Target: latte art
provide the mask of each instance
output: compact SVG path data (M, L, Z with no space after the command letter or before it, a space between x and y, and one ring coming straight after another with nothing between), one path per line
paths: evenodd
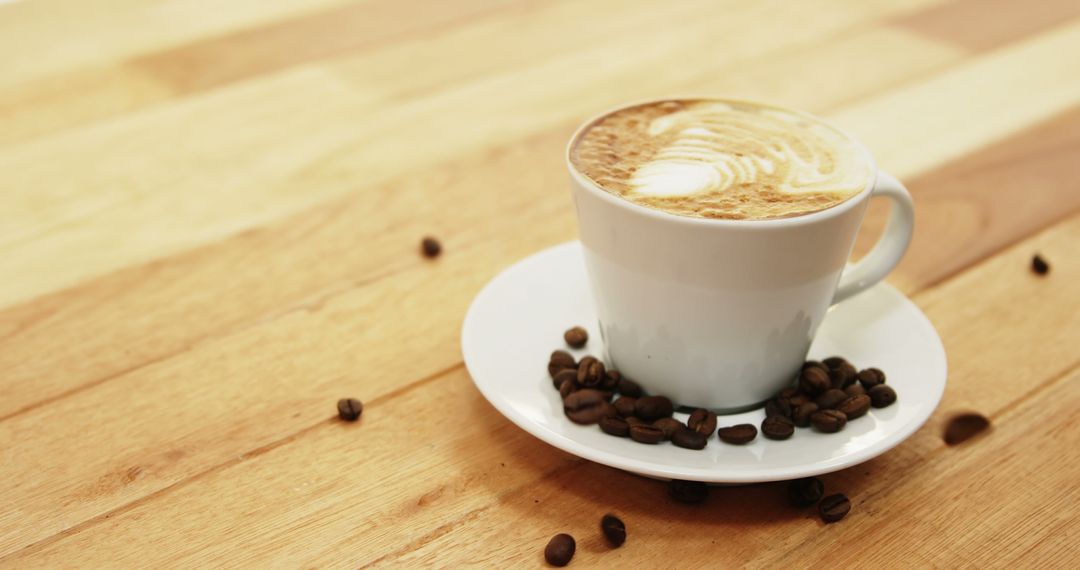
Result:
M865 154L855 142L836 129L805 114L772 107L738 102L694 100L657 102L620 110L605 116L588 127L573 144L571 159L575 167L605 190L637 203L683 215L738 219L762 219L800 215L831 207L862 191L873 172Z

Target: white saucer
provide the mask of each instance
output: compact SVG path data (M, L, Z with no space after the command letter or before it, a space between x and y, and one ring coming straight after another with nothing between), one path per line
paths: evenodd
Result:
M946 383L945 351L935 330L921 310L890 285L881 284L830 310L810 351L812 359L841 354L858 367L879 367L900 396L896 403L850 422L842 432L832 435L799 428L789 441L771 441L761 436L745 446L726 445L713 435L704 451L686 450L667 443L648 445L604 434L597 426L574 425L563 415L561 401L545 369L553 349L565 348L561 333L576 324L589 330L588 346L574 355L603 354L579 242L571 242L531 255L499 274L476 296L463 323L462 340L463 357L473 380L486 399L507 418L532 435L564 451L605 465L656 478L672 478L718 483L744 483L791 479L835 471L864 462L896 446L920 427L939 403ZM720 426L749 423L760 426L765 412L758 410L720 417Z

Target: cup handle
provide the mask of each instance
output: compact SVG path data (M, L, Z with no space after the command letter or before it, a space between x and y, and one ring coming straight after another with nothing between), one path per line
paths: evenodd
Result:
M899 262L906 251L912 237L914 221L914 209L912 200L908 191L899 180L887 173L879 171L870 197L885 196L892 201L890 216L882 236L872 249L863 259L844 270L832 302L836 304L861 292L882 280Z

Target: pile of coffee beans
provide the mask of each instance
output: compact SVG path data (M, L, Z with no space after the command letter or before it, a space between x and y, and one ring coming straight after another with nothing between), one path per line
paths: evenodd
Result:
M833 433L841 431L849 421L865 415L872 408L884 408L894 403L897 398L896 392L886 384L886 374L877 368L869 368L859 371L843 357L835 356L819 361L808 361L802 366L796 386L782 390L766 404L766 418L762 425L762 433L774 439L785 439L791 435L787 427L812 427L822 433ZM774 436L769 435L766 426L773 432Z

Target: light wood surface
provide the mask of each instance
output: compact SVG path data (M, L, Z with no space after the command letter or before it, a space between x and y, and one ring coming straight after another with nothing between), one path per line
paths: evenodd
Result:
M580 542L572 566L711 567L1070 567L1080 556L1080 265L1080 10L1072 0L907 0L543 2L537 0L220 2L27 0L0 4L0 474L0 567L176 567L543 566L542 547L555 532L571 532ZM583 461L539 442L499 415L474 388L460 358L459 329L467 305L487 280L518 258L577 235L561 157L569 132L588 115L627 100L687 92L761 98L825 114L867 142L882 166L907 182L917 203L917 232L908 256L890 279L925 310L946 344L950 375L944 401L925 427L885 456L822 478L854 501L851 515L835 526L784 505L782 483L714 489L706 505L693 508L669 502L663 484ZM975 410L994 422L989 434L949 448L940 437L950 415ZM613 551L598 539L597 520L611 510L627 521L630 539ZM333 403L349 395L366 401L359 424L339 423ZM873 206L855 251L860 255L880 232L886 212ZM444 256L429 262L418 255L418 240L429 233L444 241ZM1027 269L1036 251L1052 262L1051 274L1038 278Z

